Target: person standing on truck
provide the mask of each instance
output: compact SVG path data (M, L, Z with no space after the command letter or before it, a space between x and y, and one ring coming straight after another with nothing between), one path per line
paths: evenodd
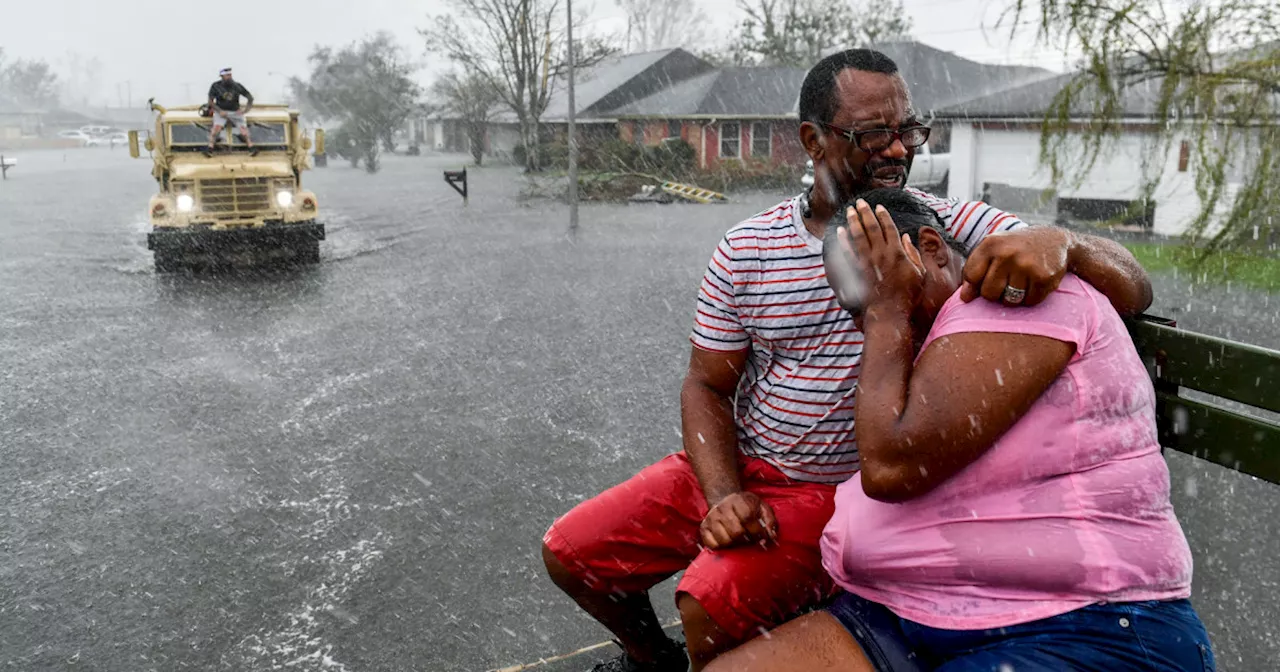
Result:
M253 146L245 116L252 109L254 97L241 83L234 81L231 68L224 68L219 72L220 78L212 84L209 90L209 105L213 120L206 155L211 155L216 146L217 138L223 128L229 124L234 128L238 128L241 136L251 151L251 155L256 155L258 150ZM247 99L244 110L240 109L240 97Z
M822 255L826 224L849 198L876 188L904 188L915 152L929 134L913 111L906 84L893 61L881 52L855 48L823 58L807 75L801 89L799 139L814 163L817 187L807 196L794 196L730 229L711 256L697 300L690 361L681 392L683 449L640 471L635 477L581 503L553 523L543 538L542 557L552 581L619 639L623 654L596 667L603 672L701 670L711 659L833 595L835 586L823 568L819 538L835 507L836 486L859 471L853 407L864 339L826 280ZM1034 305L1053 293L1069 271L1093 285L1124 315L1143 311L1151 302L1150 283L1134 257L1116 242L1048 226L1028 227L1016 217L983 203L929 197L926 203L938 213L949 233L971 251L964 268L964 300L982 297L1008 306ZM684 569L675 597L687 640L689 658L663 631L647 594L651 587Z

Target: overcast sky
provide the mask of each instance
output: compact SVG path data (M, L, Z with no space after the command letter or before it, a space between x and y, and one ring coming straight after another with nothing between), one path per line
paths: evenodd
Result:
M442 0L260 0L256 2L175 3L168 0L129 0L123 3L94 0L0 0L6 6L0 24L0 44L10 57L41 58L64 70L75 57L101 59L103 69L96 85L80 93L100 104L122 104L130 98L135 106L152 96L169 103L188 96L201 97L221 67L234 66L237 75L263 103L280 98L286 76L305 72L307 55L314 44L343 44L379 30L389 30L424 67L420 78L425 82L448 65L425 53L425 43L415 31L447 7ZM1061 54L1035 49L1029 34L1011 45L1006 32L993 30L994 22L1009 0L904 0L918 40L974 60L998 63L1022 63L1063 70ZM626 19L613 0L576 0L579 6L590 10L587 26L592 30L623 34ZM738 18L734 0L696 0L712 18L707 35L727 35Z

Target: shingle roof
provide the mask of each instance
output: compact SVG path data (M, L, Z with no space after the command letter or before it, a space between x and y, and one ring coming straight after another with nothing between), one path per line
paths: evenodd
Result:
M585 120L612 118L602 113L668 87L691 76L712 68L709 64L681 49L667 49L655 51L614 56L576 73L575 90L575 102L578 119ZM543 122L564 122L568 115L567 86L561 81L556 83L546 109L541 116ZM495 116L498 121L513 123L516 119L508 109Z
M942 118L967 119L1042 119L1055 97L1066 85L1074 75L1066 74L987 95L945 107L937 115ZM1156 103L1163 80L1148 80L1127 89L1121 99L1123 116L1129 118L1147 118L1154 114ZM1093 108L1087 97L1081 99L1075 111L1086 114Z
M799 93L807 70L798 68L762 67L733 67L718 69L679 83L644 99L611 111L612 116L626 117L757 116L761 118L796 115ZM1006 66L978 63L914 41L885 43L876 48L895 60L911 92L915 108L926 116L945 105L1051 76L1050 71L1026 66Z
M960 102L943 108L940 115L949 118L961 118L1042 119L1057 94L1068 84L1075 73L1068 73ZM1158 77L1128 86L1121 97L1122 116L1131 119L1146 119L1154 116L1165 79ZM1255 58L1280 49L1280 41L1226 52L1216 56L1227 61L1238 58ZM1072 112L1084 115L1091 114L1093 98L1082 95Z
M653 95L611 111L611 115L617 117L730 117L734 116L766 118L795 116L800 87L806 74L805 69L770 67L729 67L711 71L676 84Z
M894 60L907 83L916 110L926 116L949 105L1004 90L1033 81L1042 80L1053 75L1050 71L1030 66L1013 66L979 63L915 41L902 41L882 44L874 47Z

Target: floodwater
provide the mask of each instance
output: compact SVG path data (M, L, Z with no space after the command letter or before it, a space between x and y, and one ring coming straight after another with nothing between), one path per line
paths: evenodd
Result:
M0 186L0 587L0 667L17 670L482 670L536 661L608 639L545 580L538 554L541 533L558 514L679 447L678 393L697 282L717 239L729 225L785 196L755 194L723 206L583 206L581 231L570 236L563 205L517 201L517 173L505 168L472 169L469 207L442 182L441 170L461 166L464 157L390 158L376 177L337 163L307 175L329 228L322 265L298 271L197 278L155 276L144 241L149 165L116 149L30 153ZM1265 670L1279 657L1280 489L1172 454L1175 502L1196 553L1197 599L1225 670ZM1158 279L1158 312L1175 315L1184 325L1278 348L1276 297L1207 288L1173 277ZM599 651L541 669L584 669ZM654 593L664 621L672 617L669 588Z

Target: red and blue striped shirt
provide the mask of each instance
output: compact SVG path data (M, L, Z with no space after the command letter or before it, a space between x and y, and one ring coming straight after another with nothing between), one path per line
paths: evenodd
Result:
M738 388L735 416L741 452L766 460L797 481L841 483L858 470L858 457L854 435L854 393L860 368L863 337L826 282L821 240L805 229L796 197L730 228L715 250L699 291L692 342L699 349L724 352L750 350L747 366ZM981 202L943 199L912 189L913 193L938 212L950 234L971 249L989 233L1009 231L1026 225L1016 217Z

